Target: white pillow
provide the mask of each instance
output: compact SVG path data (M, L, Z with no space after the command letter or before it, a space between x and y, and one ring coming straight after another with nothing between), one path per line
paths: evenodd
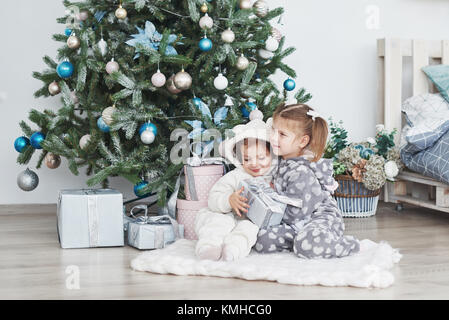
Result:
M426 93L414 96L403 102L402 109L406 116L408 124L412 127L419 126L423 126L431 130L438 127L445 121L449 119L449 103L439 94Z

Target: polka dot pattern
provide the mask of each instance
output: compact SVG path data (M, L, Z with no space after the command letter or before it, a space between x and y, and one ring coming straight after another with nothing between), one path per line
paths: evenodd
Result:
M193 174L194 172L194 181L196 192L198 197L198 201L208 201L209 191L214 185L223 175L223 165L211 165L209 166L194 167ZM185 191L186 199L190 201L192 198L190 193L188 181L186 175Z

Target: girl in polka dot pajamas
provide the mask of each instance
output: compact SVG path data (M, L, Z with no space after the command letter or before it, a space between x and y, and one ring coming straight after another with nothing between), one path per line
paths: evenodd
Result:
M332 176L333 172L332 160L326 159L320 159L324 151L328 133L328 129L326 121L307 105L301 104L283 105L277 108L271 121L272 125L270 140L273 152L281 158L274 173L274 188L280 194L294 198L302 199L303 203L302 208L287 206L282 223L259 231L258 236L254 249L260 253L267 253L283 251L293 251L299 258L330 258L347 256L359 251L359 241L352 236L345 236L343 219L336 202L331 195L338 185Z

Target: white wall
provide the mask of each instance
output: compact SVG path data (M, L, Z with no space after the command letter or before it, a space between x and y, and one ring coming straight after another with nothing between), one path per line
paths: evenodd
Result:
M287 36L287 44L299 49L285 61L298 72L297 85L306 87L314 96L310 104L321 112L324 117L332 116L336 120L343 120L352 140L358 140L374 134L377 112L376 38L388 37L435 39L449 39L449 1L445 0L290 0L267 0L271 8L281 6L285 7L282 30ZM59 169L51 170L44 166L37 172L40 178L40 185L34 192L25 193L16 186L16 175L25 168L16 164L17 154L13 147L14 139L22 134L18 123L27 116L29 109L33 107L40 110L51 107L57 109L59 98L34 100L33 93L42 84L31 77L31 72L43 70L45 66L41 60L45 53L53 57L60 44L51 39L52 34L63 30L64 26L56 23L55 19L65 14L61 0L46 1L16 0L2 2L0 13L0 25L2 29L0 36L0 109L2 113L0 121L0 147L3 152L0 162L1 181L0 186L0 204L25 203L54 203L58 189L85 187L85 175L73 176L68 169L65 160ZM369 15L365 12L370 5L379 8L379 29L367 29ZM126 197L132 196L132 186L124 179L114 179L112 185L124 192ZM286 75L276 73L275 78L281 86ZM30 163L30 168L35 167L36 155Z

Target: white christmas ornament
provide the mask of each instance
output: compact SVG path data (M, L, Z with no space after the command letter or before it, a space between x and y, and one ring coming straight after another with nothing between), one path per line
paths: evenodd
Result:
M102 38L98 43L98 45L100 52L102 56L105 56L107 52L107 42Z
M220 74L214 79L214 87L218 90L225 90L228 86L228 80L222 73L218 73Z
M251 0L240 0L240 5L239 3L240 9L246 10L244 9L251 9L252 7L252 5Z
M199 20L199 24L202 29L211 29L213 26L213 20L207 13Z
M152 84L156 87L160 87L164 86L166 82L166 78L164 74L160 72L159 68L155 74L154 73L151 79Z
M235 35L233 31L230 28L222 32L221 37L222 41L226 43L232 43L235 39Z
M258 53L261 58L266 59L271 59L274 55L274 53L270 51L263 49L259 49Z
M113 114L116 110L115 104L114 106L108 107L103 110L102 115L103 121L109 126L112 124L113 120L112 115L113 117Z
M266 50L273 52L277 50L279 47L279 42L273 37L271 36L266 40L265 45Z
M87 135L82 136L79 142L79 145L81 149L85 149L85 148L89 142L91 137L88 133Z
M114 62L114 58L112 58L106 65L106 71L108 74L112 74L113 72L117 72L119 69L119 65L115 60Z
M146 144L150 144L154 142L155 138L155 137L154 133L150 130L144 130L140 136L142 143Z

